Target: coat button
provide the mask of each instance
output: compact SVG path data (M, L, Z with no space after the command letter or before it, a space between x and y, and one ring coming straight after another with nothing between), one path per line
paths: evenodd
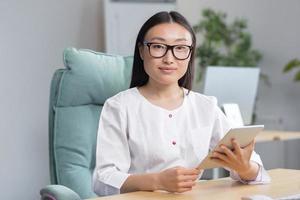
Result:
M176 141L172 141L172 144L175 145L176 145Z
M172 114L169 114L169 118L172 118Z

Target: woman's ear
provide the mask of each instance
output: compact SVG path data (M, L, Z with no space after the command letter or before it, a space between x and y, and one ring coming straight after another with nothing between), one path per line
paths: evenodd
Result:
M139 44L139 48L138 46L139 50L140 57L143 61L144 60L143 56L144 50L143 45Z

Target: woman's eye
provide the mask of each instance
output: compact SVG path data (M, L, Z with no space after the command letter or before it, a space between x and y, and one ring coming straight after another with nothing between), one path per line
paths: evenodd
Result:
M154 44L151 46L155 49L164 49L166 47L163 45L158 44Z
M182 51L184 51L188 49L188 47L186 46L177 46L176 45L175 50Z

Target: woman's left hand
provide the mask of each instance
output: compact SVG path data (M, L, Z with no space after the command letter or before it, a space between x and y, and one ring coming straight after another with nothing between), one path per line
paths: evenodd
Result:
M230 149L224 145L219 146L218 150L214 151L211 158L222 165L222 166L227 167L231 169L236 171L242 179L249 180L255 179L259 169L258 164L255 163L250 161L251 155L254 149L255 141L254 139L249 145L248 145L242 148L240 146L238 142L234 139L233 138L232 143L232 144L234 148L233 150Z

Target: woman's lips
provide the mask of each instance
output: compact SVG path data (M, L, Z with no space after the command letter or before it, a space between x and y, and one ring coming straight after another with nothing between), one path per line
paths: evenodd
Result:
M176 70L176 68L164 67L159 67L160 70L165 73L171 73Z

